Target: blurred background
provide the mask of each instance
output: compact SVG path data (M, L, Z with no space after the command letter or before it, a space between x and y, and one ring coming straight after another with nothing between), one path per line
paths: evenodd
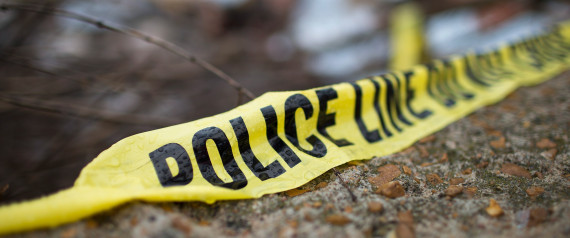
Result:
M71 186L82 168L101 152L122 138L142 132L218 114L246 102L246 98L239 99L236 90L210 72L165 50L136 38L63 17L4 8L0 9L0 204L46 195ZM60 0L6 1L0 0L0 4L29 4L46 9L58 8L92 17L114 26L127 26L173 43L219 68L258 96L269 91L298 90L358 79L388 71L395 43L390 29L394 24L393 10L407 1L353 0L126 0ZM484 50L503 42L510 42L538 33L555 23L570 17L570 1L419 0L414 2L421 26L423 49L421 61L464 52L468 49Z

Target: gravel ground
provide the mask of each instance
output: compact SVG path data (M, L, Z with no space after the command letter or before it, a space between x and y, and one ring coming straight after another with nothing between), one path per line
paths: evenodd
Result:
M174 203L131 203L84 220L52 229L47 229L12 235L16 237L175 237L368 237L513 237L570 237L570 147L570 72L537 86L519 89L498 104L483 108L436 133L423 139L400 153L369 160L352 162L337 168L346 184L357 198L355 202L332 170L297 189L252 200L218 202L211 205L198 202ZM385 186L384 181L396 181Z

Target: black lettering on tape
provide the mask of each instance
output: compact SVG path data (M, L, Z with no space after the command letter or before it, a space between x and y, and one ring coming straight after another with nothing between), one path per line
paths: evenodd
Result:
M262 107L261 111L264 117L266 125L266 134L268 141L271 146L284 160L290 168L292 168L301 162L300 158L296 155L292 149L279 137L278 132L278 119L275 111L272 106L267 106L263 108Z
M560 49L561 47L561 51L567 54L568 53L570 52L570 45L569 43L561 33L560 28L555 31L547 36L545 37L548 37L548 41L552 43L552 44L556 44Z
M307 154L315 157L320 158L326 155L327 149L323 142L319 138L314 135L311 135L304 139L314 147L310 150L307 150L301 147L299 141L297 133L297 126L295 116L297 109L301 108L304 111L305 119L309 119L313 114L313 106L308 98L301 94L295 94L290 96L289 96L285 102L285 132L287 139L301 151Z
M544 51L544 47L540 41L540 37L534 37L529 39L528 40L526 46L527 47L529 52L532 54L536 55L536 58L543 62L545 64L547 64L557 60L555 56L551 54L546 54Z
M225 133L220 128L214 127L208 127L196 132L193 137L192 142L193 147L197 162L203 177L210 183L213 185L237 190L246 186L248 182L242 171L238 166L235 160L230 143ZM226 183L219 178L214 169L208 151L206 144L207 140L213 140L216 146L222 161L222 163L227 173L229 174L233 181Z
M405 124L409 126L413 125L414 124L407 119L406 118L402 112L403 104L405 101L407 90L403 87L403 83L401 78L395 73L390 73L396 82L395 93L396 91L395 99L398 118Z
M409 112L417 118L420 119L424 119L431 115L432 115L432 111L428 109L425 109L418 113L411 107L411 102L415 97L415 90L413 90L410 86L411 82L411 78L414 74L414 72L412 71L408 71L404 73L405 82L406 98L406 106Z
M544 56L549 57L551 61L558 62L563 62L566 57L566 55L560 50L554 49L545 36L541 36L543 37L537 37L534 41L536 45L537 50L539 50Z
M159 181L163 187L172 186L180 186L189 184L193 178L193 170L190 159L188 155L186 150L180 145L175 143L170 143L161 147L148 154L152 162ZM166 161L167 158L172 158L176 161L179 171L177 175L173 176L171 171Z
M490 76L486 78L487 81L498 82L507 77L511 75L510 74L493 64L494 58L493 54L480 53L475 55L475 57L476 61L479 66L481 74L482 73L484 73Z
M531 42L528 40L526 40L521 42L523 48L526 52L531 60L530 65L537 69L537 70L541 70L544 68L545 64L544 65L544 60L538 53Z
M521 51L521 42L519 42L508 46L509 52L511 56L512 61L514 64L518 66L526 64L522 61L524 58Z
M457 65L453 62L449 60L443 60L444 67L446 74L445 74L447 78L446 79L449 83L449 87L451 87L453 92L457 92L456 94L464 100L469 100L473 98L474 94L468 91L459 83L458 78L458 72Z
M513 76L515 74L514 73L505 68L504 60L504 56L501 52L499 48L498 48L493 51L489 52L488 51L488 56L490 59L492 68L490 69L493 74L498 77L499 80L503 80Z
M241 156L245 163L250 169L260 180L264 181L268 179L278 177L286 171L276 159L267 166L263 166L263 165L255 155L252 150L250 144L250 140L249 133L245 124L242 117L237 117L237 118L230 120L230 122L236 135L238 141L238 145Z
M360 131L363 137L370 143L376 142L382 139L378 131L379 130L375 130L369 131L366 126L362 118L363 112L362 107L363 109L362 102L362 89L358 84L354 82L355 83L351 83L355 91L355 106L354 117ZM378 90L376 90L374 95L375 95L374 102L378 101ZM382 120L382 117L379 118Z
M564 49L560 48L551 41L550 41L548 36L540 37L540 41L543 48L546 54L552 55L555 58L560 62L564 62L567 56L567 55Z
M379 119L381 127L386 137L390 137L393 135L391 131L387 128L384 118L382 110L380 106L380 98L381 88L379 83L375 80L370 79L374 86L374 90L373 105ZM387 112L390 113L390 111Z
M428 95L441 104L449 108L455 106L456 102L454 96L450 92L449 88L441 88L444 84L445 79L443 78L445 74L445 70L440 70L436 65L432 63L427 65L428 73L428 85L427 87Z
M398 85L393 85L390 79L385 75L381 75L381 78L384 82L386 86L386 90L385 99L387 111L388 116L393 127L399 132L403 130L397 126L396 118L401 122L409 126L413 125L403 114L401 108L401 102L400 97L401 95L400 90L399 79L393 75Z
M330 136L326 129L328 127L332 126L336 124L335 117L336 113L327 113L328 105L328 101L338 98L337 92L332 88L326 88L315 91L319 100L319 112L317 125L317 129L319 133L332 142L336 145L340 147L351 145L353 144L345 139L335 139Z
M470 56L469 54L463 58L465 66L465 73L468 79L472 82L478 85L486 87L490 87L492 85L487 82L477 73L477 69L470 59L469 60Z
M557 44L560 46L559 47L563 48L566 53L570 52L570 45L567 38L562 35L562 33L563 29L560 27L556 27L556 28L552 33L547 36L552 42Z

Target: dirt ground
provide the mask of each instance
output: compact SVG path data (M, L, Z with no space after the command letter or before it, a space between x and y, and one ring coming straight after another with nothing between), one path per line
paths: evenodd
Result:
M570 147L570 72L537 86L519 89L498 104L483 108L436 133L421 140L409 148L397 154L350 163L337 168L341 177L356 197L355 202L332 170L297 189L265 196L259 199L217 202L211 205L198 202L160 203L132 203L68 225L9 236L15 237L236 237L414 237L570 237ZM381 194L376 185L378 180L393 180L401 184L405 194L400 194L397 185ZM498 205L491 206L494 199Z

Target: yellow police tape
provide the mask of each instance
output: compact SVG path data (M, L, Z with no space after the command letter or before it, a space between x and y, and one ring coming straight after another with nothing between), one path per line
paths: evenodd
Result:
M423 20L424 16L419 5L413 1L396 6L391 12L390 17L390 30L389 28L390 41L391 57L389 67L392 70L405 70L411 68L415 65L427 61L422 61L425 54L425 39L423 30Z
M209 203L219 200L257 198L265 194L280 192L301 186L332 168L352 160L359 160L390 154L406 148L417 140L440 129L485 105L497 102L519 86L540 83L570 67L570 24L566 23L556 27L549 33L480 54L474 53L433 61L427 65L418 65L409 70L389 73L364 79L351 83L342 83L303 91L271 92L235 109L212 117L139 134L123 139L101 154L83 169L73 187L50 196L31 201L0 207L0 234L42 227L48 227L74 221L132 200L157 201L203 201Z

